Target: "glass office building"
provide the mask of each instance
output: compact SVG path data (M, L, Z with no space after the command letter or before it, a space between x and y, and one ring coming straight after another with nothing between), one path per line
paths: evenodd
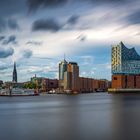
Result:
M59 80L64 80L64 72L67 71L67 64L68 64L66 60L64 59L59 65Z
M130 48L132 49L127 48L123 43L124 42L121 42L117 45L113 45L112 48L112 63L111 61L112 65L112 74L140 74L140 54L139 56L135 49L136 48Z

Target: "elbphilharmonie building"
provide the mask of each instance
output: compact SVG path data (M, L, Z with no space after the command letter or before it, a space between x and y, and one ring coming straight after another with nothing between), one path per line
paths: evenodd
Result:
M130 48L132 49L127 48L123 43L124 42L121 42L117 45L113 45L112 48L112 58L111 56L112 60L111 59L112 63L112 74L135 74L133 75L137 74L140 74L140 54L139 56L135 49L136 48Z

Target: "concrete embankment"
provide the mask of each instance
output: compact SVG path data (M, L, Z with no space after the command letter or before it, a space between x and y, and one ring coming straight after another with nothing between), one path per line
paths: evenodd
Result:
M108 88L108 93L140 93L140 89L118 89L110 88L109 90Z

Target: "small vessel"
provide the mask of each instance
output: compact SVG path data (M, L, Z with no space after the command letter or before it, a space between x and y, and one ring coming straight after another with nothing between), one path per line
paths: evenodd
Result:
M7 89L1 89L0 91L0 95L9 95L9 90Z
M17 95L24 94L24 90L19 88L14 88L11 90L13 95Z
M40 94L37 92L36 93L34 89L27 89L17 88L13 88L11 89L1 89L0 92L0 96L35 96Z

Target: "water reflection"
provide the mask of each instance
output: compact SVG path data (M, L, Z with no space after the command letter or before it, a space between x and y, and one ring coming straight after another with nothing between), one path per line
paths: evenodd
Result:
M18 139L26 139L24 140L33 139L39 139L52 140L50 139L71 140L79 139L82 140L92 139L122 140L127 140L136 138L140 138L139 130L140 128L139 122L140 118L140 96L136 95L127 95L129 96L121 95L111 95L104 93L102 94L91 94L74 96L56 95L50 95L37 97L13 98L12 99L6 98L0 98L0 139L4 140L7 139L13 140Z
M140 117L140 109L139 111L140 103L140 96L138 95L131 95L127 94L129 95L116 95L112 96L112 104L113 108L112 113L112 123L113 135L113 139L116 140L120 139L125 140L140 139L140 135L139 131L140 127L139 123Z

